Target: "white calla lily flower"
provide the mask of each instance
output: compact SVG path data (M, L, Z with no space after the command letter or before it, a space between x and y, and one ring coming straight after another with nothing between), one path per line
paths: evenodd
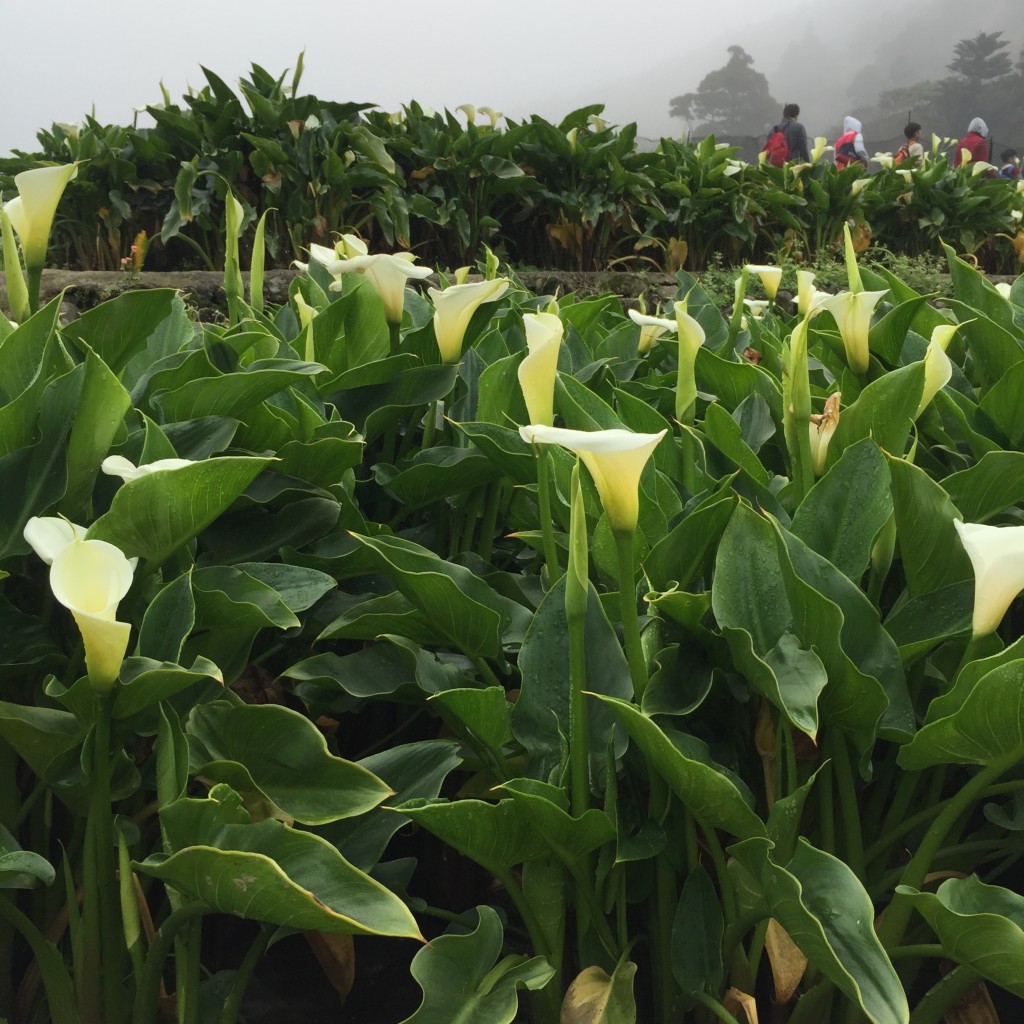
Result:
M831 152L834 148L827 143L827 137L816 137L810 154L812 164L816 164L826 152Z
M461 357L465 334L474 313L479 306L498 299L509 289L508 279L497 278L479 282L455 285L442 290L430 288L428 294L435 307L433 320L435 335L443 363L450 364L457 363Z
M14 181L19 194L4 206L12 225L21 242L26 268L32 270L41 269L45 263L49 237L57 207L67 185L77 174L77 164L71 164L39 168L21 172L15 176Z
M632 309L628 313L631 320L640 327L640 337L638 345L638 354L646 354L652 349L656 341L665 333L675 333L677 329L677 321L648 315Z
M491 128L496 128L498 121L504 116L502 111L497 110L489 106L480 106L476 111L489 119Z
M410 279L424 279L433 273L432 268L413 264L417 256L408 252L366 255L364 244L354 236L344 235L339 245L344 244L349 257L329 263L327 268L331 274L340 278L341 274L355 272L363 274L370 282L382 300L386 319L389 324L401 324L404 310L404 300L406 285ZM330 285L331 290L340 291L342 286L340 279Z
M761 281L769 300L774 301L783 275L782 268L771 265L747 265L748 271L757 274Z
M859 195L864 189L868 187L871 182L871 177L859 177L851 184L851 194L855 196Z
M1006 282L999 282L994 285L997 292L1005 299L1009 301L1011 296L1012 286Z
M467 119L467 124L475 124L477 109L473 104L461 104L455 108L456 111L464 113Z
M518 366L518 377L531 423L551 426L554 416L553 407L558 358L562 340L564 328L559 316L549 313L528 313L523 316L529 355Z
M101 471L108 475L121 477L125 483L162 471L173 471L193 464L193 460L174 458L161 459L141 466L136 466L125 457L116 455L105 458L101 464Z
M760 319L767 311L770 305L768 300L748 299L743 299L743 303L750 315L755 319Z
M632 532L636 529L639 512L639 482L645 465L666 431L655 434L636 433L622 429L582 431L553 427L541 424L532 424L520 428L520 434L527 443L557 444L577 454L587 467L596 486L611 528L615 532Z
M1007 526L1003 527L966 523L956 520L954 525L972 564L975 577L975 590L972 626L974 636L988 635L997 629L1011 603L1024 587L1024 526Z
M824 473L828 447L838 425L840 416L841 392L833 392L826 400L822 414L811 414L809 426L812 465L815 476L820 476Z
M71 612L83 637L86 665L91 685L100 692L109 692L116 680L129 643L130 624L116 621L117 607L132 585L133 566L120 549L104 541L76 539L62 548L53 559L50 571L50 584L55 598Z
M977 177L977 176L999 170L993 165L985 161L977 161L972 166L971 172L973 177Z
M802 316L807 316L810 311L812 299L816 290L813 283L816 277L814 271L800 270L797 274L797 293L798 299L797 303L798 313Z
M80 526L60 517L33 517L29 519L24 528L23 535L38 557L49 566L57 555L66 546L76 540L84 540L88 528Z
M872 316L875 308L887 291L876 291L844 292L831 296L820 304L820 308L829 311L835 319L842 339L849 367L855 374L862 375L867 371L869 363L869 351L868 340Z
M922 396L914 418L919 417L935 396L951 379L954 365L945 351L956 328L956 326L939 326L933 329L924 360L925 375Z
M887 152L876 152L871 159L885 169L892 169L894 165L894 158L892 154Z
M677 326L678 346L676 393L676 414L681 423L686 420L692 421L692 414L697 398L695 371L696 362L699 351L706 339L705 331L697 320L687 313L687 304L685 300L674 304Z

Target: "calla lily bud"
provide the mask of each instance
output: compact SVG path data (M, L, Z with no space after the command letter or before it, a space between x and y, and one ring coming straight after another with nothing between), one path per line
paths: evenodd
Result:
M7 203L5 209L13 227L21 242L26 268L31 269L41 269L45 263L49 237L58 204L67 185L77 174L77 164L71 164L33 169L17 174L14 179L19 195Z
M651 350L655 342L665 333L676 333L677 325L674 320L650 316L635 310L629 310L629 318L640 327L640 337L638 345L638 354L645 354Z
M353 236L344 235L342 239L349 257L333 262L328 267L329 272L336 275L357 271L366 277L377 292L384 306L385 318L389 324L401 324L404 310L404 300L406 285L409 279L423 279L434 273L430 267L414 265L415 255L408 252L369 255L357 252L359 247L365 250L365 245ZM330 286L332 290L341 291L341 283L339 279Z
M360 256L364 256L368 254L368 248L365 242L357 235L347 233L341 235L335 246L336 255L346 259Z
M523 317L529 353L518 367L518 376L531 423L551 426L554 416L553 410L554 392L558 359L563 333L563 325L558 317L549 313L527 314Z
M489 247L484 245L485 257L484 280L491 281L497 278L499 267L499 260L497 256Z
M453 275L455 283L459 285L467 283L472 268L469 266L463 266L455 270Z
M480 305L499 299L507 290L510 284L506 278L468 284L456 285L442 290L430 288L428 293L435 308L433 320L435 335L443 363L456 364L461 357L465 334L474 313Z
M311 243L308 247L310 257L310 261L315 261L327 267L338 261L338 249L320 245L316 243ZM303 272L308 273L309 264L296 260L291 264Z
M135 466L127 459L121 456L108 456L101 464L101 469L106 475L120 476L125 483L132 481L144 476L163 471L172 471L193 464L192 460L173 458L159 460L139 466Z
M70 610L83 637L86 665L91 685L100 693L109 692L116 681L129 641L130 624L116 621L117 607L132 585L133 567L121 550L109 543L97 540L75 540L57 553L50 568L50 585L56 599Z
M855 196L859 195L871 182L871 177L860 177L853 181L851 185L851 194Z
M300 291L296 291L294 297L294 301L298 315L300 324L302 328L306 328L310 326L318 311L307 302Z
M570 489L570 511L569 554L566 581L565 604L567 617L570 621L585 619L589 592L589 548L586 517L580 478L579 463L578 459L572 470Z
M1009 283L1003 282L995 283L995 288L1000 295L1005 299L1009 301L1011 296L1012 287Z
M3 245L4 266L9 308L17 323L24 322L31 315L28 287L22 271L12 226L5 207L0 206L0 235Z
M797 272L798 311L801 316L805 316L810 312L811 303L815 290L813 282L816 276L813 271L801 270Z
M676 387L676 418L682 423L692 423L697 394L695 367L698 353L705 340L705 333L698 321L687 313L685 302L675 302L675 307L678 338L677 378Z
M833 147L827 144L827 137L816 137L810 154L812 163L816 164L826 152L832 151Z
M856 257L856 251L854 246L849 221L843 225L844 235L844 247L849 289L850 293L858 293L864 290L859 268Z
M747 271L758 274L769 300L774 301L781 281L783 270L779 267L768 265L747 265Z
M951 334L946 336L944 343L935 336L940 332L947 331L949 328L937 327L933 331L924 359L925 374L922 395L915 417L919 417L938 392L948 383L952 376L952 363L945 350Z
M821 304L821 308L831 312L836 321L843 343L849 368L858 376L866 373L869 363L869 347L868 342L872 316L876 306L887 291L862 292L844 292L830 297Z
M753 319L760 319L768 310L771 303L767 300L748 299L743 299L745 308Z
M810 435L812 464L815 476L820 476L824 473L828 447L832 437L839 423L840 414L841 392L834 392L827 398L822 414L811 414L810 419Z
M997 629L1011 602L1024 587L1024 526L1011 526L1001 527L966 523L956 520L954 525L972 564L975 577L975 593L972 623L974 637L988 635Z
M596 486L611 528L616 533L636 531L639 512L639 481L644 468L654 449L666 433L644 434L621 429L593 431L578 431L537 424L521 427L520 434L527 443L558 444L576 453L587 467Z
M933 157L937 156L943 141L941 137L934 133L931 135L931 153Z
M904 180L906 184L911 185L913 182L913 173L911 169L903 168L897 168L896 173L900 175Z

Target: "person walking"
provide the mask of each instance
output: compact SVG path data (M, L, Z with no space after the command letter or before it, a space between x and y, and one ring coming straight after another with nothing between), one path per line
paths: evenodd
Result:
M894 157L894 165L898 166L906 161L916 167L921 165L923 158L923 146L920 141L921 127L919 123L911 121L904 127L905 142L897 151Z
M999 177L1016 180L1021 178L1021 171L1020 160L1016 151L1012 149L1005 149L1001 154L1000 158L1002 163L999 170Z
M979 117L975 117L969 122L967 134L957 144L953 159L953 167L960 167L964 161L964 151L968 152L968 161L973 163L982 162L987 162L989 158L989 148L986 140L989 130L985 121Z
M855 117L848 115L844 117L843 132L835 142L835 161L837 169L842 169L854 162L860 162L864 167L868 166L869 158L864 143L862 132L862 123Z
M783 108L783 119L776 128L785 136L789 151L789 159L804 162L810 162L810 158L805 127L799 121L800 108L798 104L788 102Z

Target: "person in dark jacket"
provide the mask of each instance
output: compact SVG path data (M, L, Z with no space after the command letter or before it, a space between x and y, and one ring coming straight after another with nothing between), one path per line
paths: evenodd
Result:
M1019 180L1021 176L1020 158L1014 149L1005 149L1001 154L1000 158L1002 162L999 171L999 177Z
M975 117L969 123L967 135L957 143L953 159L953 167L960 167L963 161L963 152L968 151L970 163L987 162L989 158L989 148L986 139L988 135L988 127L985 121L979 117Z
M804 162L809 162L810 158L805 127L798 121L800 110L799 104L789 103L784 106L783 113L783 120L776 126L785 136L789 151L789 160L798 160Z

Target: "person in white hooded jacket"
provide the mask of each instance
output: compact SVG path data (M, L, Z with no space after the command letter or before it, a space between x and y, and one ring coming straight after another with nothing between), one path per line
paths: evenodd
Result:
M969 122L967 135L959 141L956 147L953 158L953 167L959 167L964 161L964 151L968 153L967 163L987 162L989 158L989 147L986 141L989 131L986 123L981 117L975 117Z
M857 118L848 115L844 117L843 133L835 142L835 161L837 168L841 169L847 166L852 162L859 161L866 167L869 160L862 134L862 124Z

